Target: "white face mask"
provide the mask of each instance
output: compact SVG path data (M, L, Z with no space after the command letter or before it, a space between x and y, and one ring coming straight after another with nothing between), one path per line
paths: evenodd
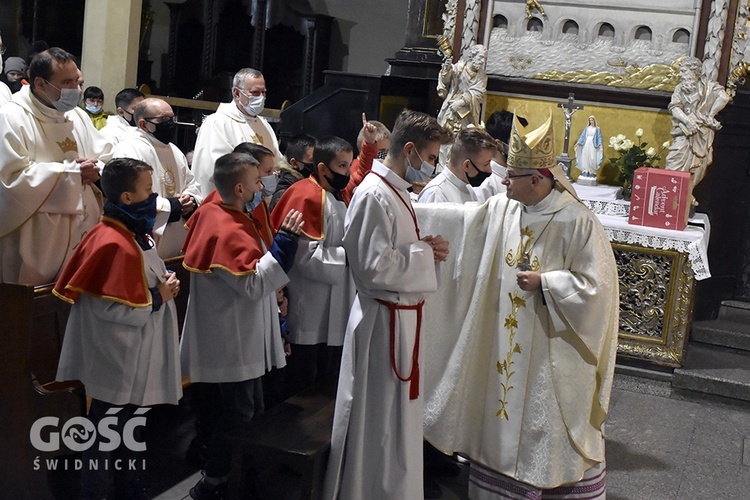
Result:
M53 106L62 113L68 112L76 107L80 101L82 91L78 88L73 89L69 88L65 88L59 89L47 81L48 84L54 88L60 91L60 96L58 100L54 101L50 99Z
M277 186L278 178L275 174L270 174L272 175L265 176L261 178L264 187L261 192L263 197L272 196L275 192Z
M248 95L243 93L248 99L248 104L242 106L244 110L248 115L253 116L257 116L264 110L265 95L256 96Z
M406 171L405 178L407 181L412 183L417 182L428 182L435 171L436 167L423 160L417 151L417 155L421 161L421 166L419 170L413 168L407 156L405 159L406 161Z
M87 104L86 103L85 107L88 112L92 114L96 114L100 112L102 110L102 106L98 106Z

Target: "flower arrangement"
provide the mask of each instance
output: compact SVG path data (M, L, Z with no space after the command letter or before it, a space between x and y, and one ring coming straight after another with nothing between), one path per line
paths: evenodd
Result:
M610 138L609 143L610 147L620 154L615 158L609 158L612 165L616 166L619 172L618 180L623 182L623 194L629 196L632 185L633 176L636 169L640 167L653 167L655 162L661 160L661 153L671 145L669 141L665 142L658 151L653 147L647 147L647 142L642 142L643 130L639 128L635 132L636 141L632 141L622 134L617 135Z

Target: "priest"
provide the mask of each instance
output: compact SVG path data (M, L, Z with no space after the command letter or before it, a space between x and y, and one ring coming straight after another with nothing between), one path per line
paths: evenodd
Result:
M480 206L462 205L422 206L419 223L428 231L445 230L445 236L460 242L456 256L441 271L441 289L425 306L426 360L425 438L444 453L463 452L471 456L470 498L540 498L565 492L568 498L605 498L604 422L607 415L616 353L619 309L617 270L609 241L596 216L580 203L559 165L555 165L550 117L541 127L528 133L515 119L509 147L505 185L507 190Z
M72 55L62 49L54 47L36 55L30 64L30 85L22 88L0 111L0 211L3 215L0 219L0 282L33 285L53 282L83 236L99 221L102 211L102 194L95 185L104 162L111 157L111 146L95 128L84 111L78 107L81 97L82 75Z

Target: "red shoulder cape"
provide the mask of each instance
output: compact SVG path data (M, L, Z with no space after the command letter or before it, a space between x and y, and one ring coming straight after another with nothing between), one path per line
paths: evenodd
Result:
M264 199L251 213L260 234L267 248L269 248L273 244L273 240L276 233L272 227L270 212L268 208L268 205ZM220 196L216 190L214 190L203 200L203 204L212 202L221 205L222 201Z
M310 239L319 240L325 238L324 229L324 212L326 192L313 177L309 177L293 184L287 189L277 203L271 215L271 222L277 231L281 226L285 217L292 208L302 213L304 222L302 233Z
M213 268L223 269L234 275L243 275L255 272L256 263L265 253L262 244L261 230L263 225L256 222L246 213L222 205L221 197L209 195L186 223L188 231L183 248L184 255L183 266L191 272L202 273L211 273Z
M76 248L73 255L64 268L53 290L56 296L70 303L74 303L82 293L117 302L133 307L147 307L152 305L151 295L149 291L144 269L143 254L135 239L135 235L117 220L105 216L100 223L96 224Z

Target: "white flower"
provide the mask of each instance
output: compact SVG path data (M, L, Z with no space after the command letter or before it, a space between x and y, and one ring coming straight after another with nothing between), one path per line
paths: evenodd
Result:
M612 136L611 138L610 136L609 143L612 148L617 142L617 138L615 136Z
M643 133L643 129L640 128L635 131L635 136L638 138L642 137L644 132Z
M624 134L620 134L616 136L618 142L621 142L625 140L626 138L626 136Z
M662 148L664 148L665 149L670 147L671 143L670 141L667 141L663 143Z
M656 151L654 147L650 147L646 152L647 156L651 157L656 155Z
M621 145L623 150L628 150L634 146L634 142L628 139L625 139L622 143Z
M618 152L622 149L620 144L618 143L616 143L611 146L614 150Z

